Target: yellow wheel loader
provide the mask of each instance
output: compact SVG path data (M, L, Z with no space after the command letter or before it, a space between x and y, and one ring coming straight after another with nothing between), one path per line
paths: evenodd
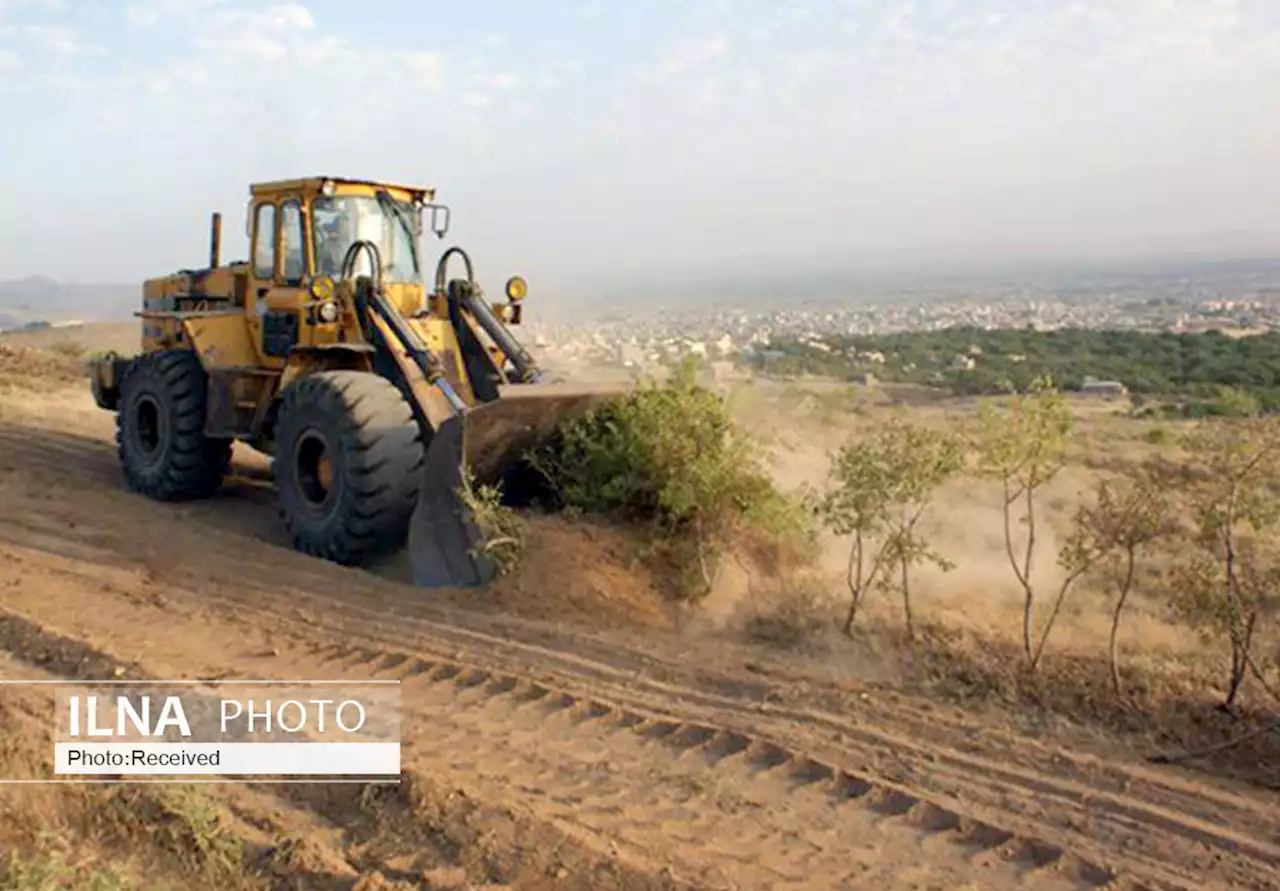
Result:
M408 545L415 584L428 587L469 587L486 585L496 571L464 496L468 482L509 482L527 450L548 439L560 422L617 394L619 390L543 383L540 370L510 330L520 322L528 285L518 276L506 281L506 302L488 304L466 251L452 246L439 257L430 289L425 284L421 247L426 229L443 239L450 209L435 202L435 190L328 176L251 185L246 227L251 259L220 266L221 216L213 213L209 266L144 282L141 351L132 358L109 354L93 361L91 383L96 404L117 414L117 449L125 483L132 490L165 502L214 496L228 471L232 445L236 439L270 455L280 516L295 549L345 565L359 565ZM449 260L460 260L466 276L448 279Z

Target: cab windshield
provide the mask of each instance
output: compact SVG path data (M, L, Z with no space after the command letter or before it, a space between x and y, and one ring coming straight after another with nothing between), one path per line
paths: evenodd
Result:
M369 241L377 246L383 264L382 279L389 283L419 282L420 278L416 233L418 213L409 202L398 201L384 193L378 196L350 196L318 197L313 202L312 216L317 274L325 274L336 279L341 276L343 262L351 245L357 241ZM372 275L370 252L362 250L356 262L355 276Z

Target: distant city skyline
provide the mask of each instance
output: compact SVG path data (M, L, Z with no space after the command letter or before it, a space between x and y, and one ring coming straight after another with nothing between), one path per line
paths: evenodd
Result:
M950 301L1007 307L1003 312L1039 314L1033 304L1098 304L1099 299L1178 304L1199 300L1264 298L1273 303L1280 294L1280 258L1156 260L1050 264L992 271L973 266L966 272L949 272L915 267L853 273L825 270L776 272L751 278L740 275L679 279L649 290L623 291L584 299L533 289L526 323L534 328L576 321L594 325L612 320L640 324L669 315L676 326L687 319L726 313L797 310L810 308L860 312L870 305L896 307L895 312ZM0 331L38 320L127 320L138 307L140 283L74 284L37 277L0 282Z

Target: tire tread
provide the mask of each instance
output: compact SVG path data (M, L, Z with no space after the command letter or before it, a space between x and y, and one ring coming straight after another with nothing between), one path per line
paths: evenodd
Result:
M416 500L423 455L421 435L409 404L393 383L371 372L340 370L313 373L292 384L282 396L277 432L283 441L272 469L278 492L289 482L287 468L280 462L292 452L292 419L307 407L317 407L331 420L346 468L345 486L349 494L340 517L322 534L316 534L288 508L288 499L281 498L281 518L296 550L346 565L358 565L403 543Z
M139 355L129 365L122 380L120 401L116 422L116 447L126 484L132 490L158 501L177 502L208 498L218 491L229 469L232 449L231 439L212 439L204 435L207 386L204 370L197 355L189 350L165 350ZM133 388L150 382L157 391L161 410L167 413L168 426L172 433L171 452L159 473L147 474L135 465L126 434L128 395Z

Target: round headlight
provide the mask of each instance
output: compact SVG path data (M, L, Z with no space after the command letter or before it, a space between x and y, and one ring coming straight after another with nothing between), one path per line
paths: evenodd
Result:
M508 280L505 287L506 295L511 302L518 302L522 300L527 296L528 286L526 281L521 276L514 276Z
M332 297L334 286L332 279L326 275L321 275L314 280L310 289L313 297L317 300L328 300Z
M317 310L317 315L321 322L326 323L332 323L337 321L339 313L337 304L331 301L327 301L319 306Z
M329 180L323 183L321 189L322 194L326 197L333 197L336 192L336 185L333 181Z

